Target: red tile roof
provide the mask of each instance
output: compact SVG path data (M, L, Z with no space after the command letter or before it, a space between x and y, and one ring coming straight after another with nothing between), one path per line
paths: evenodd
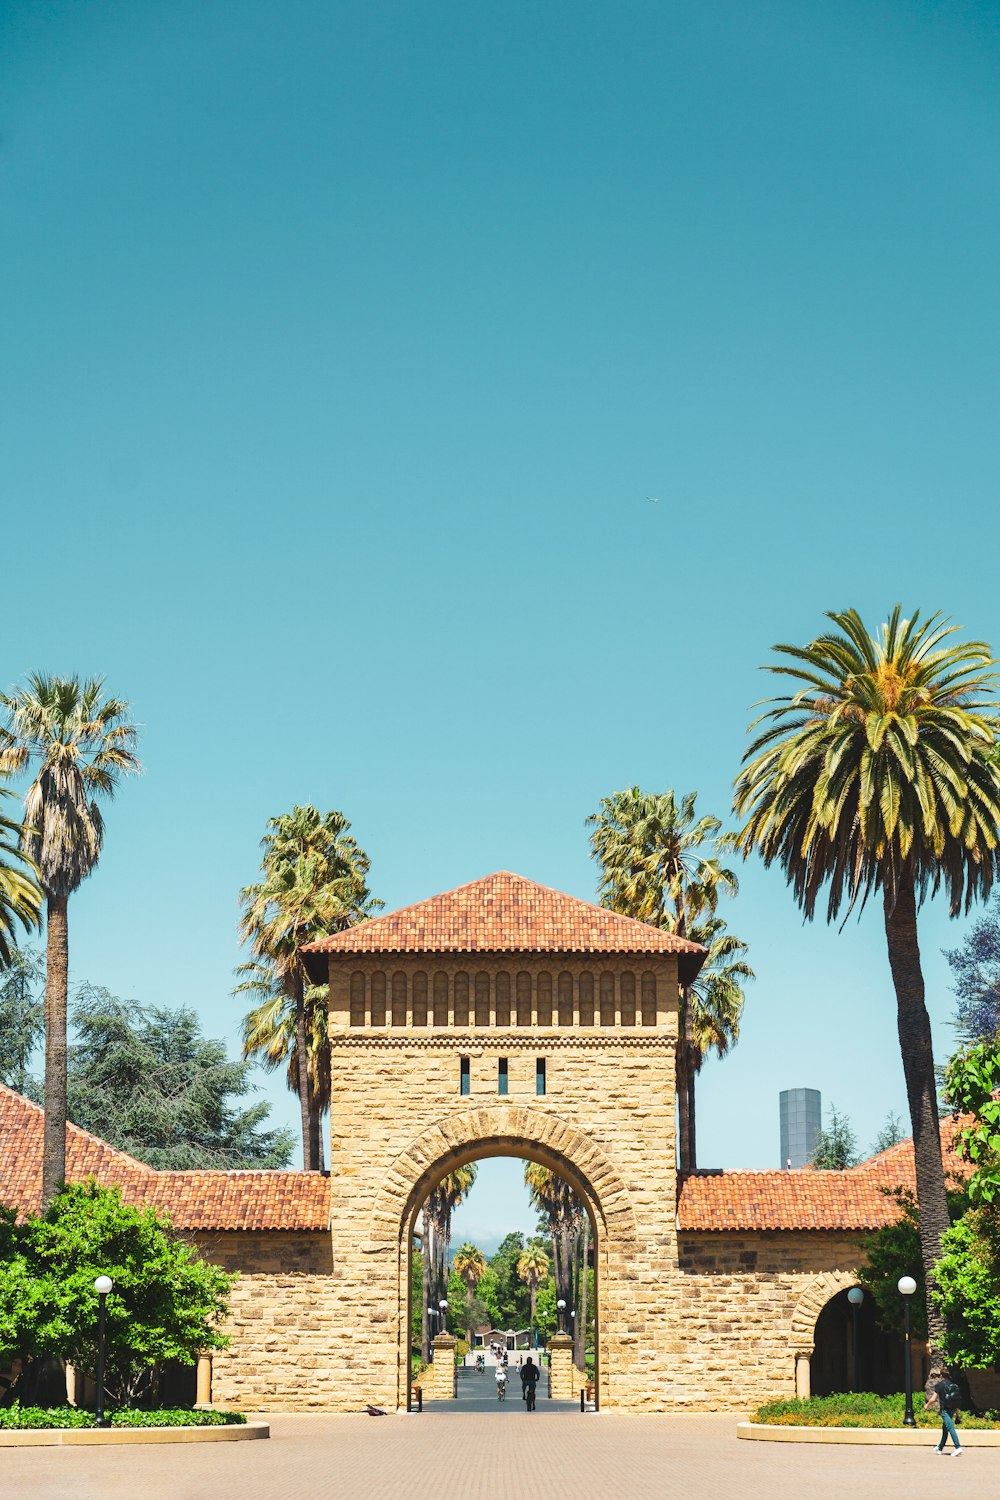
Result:
M756 1230L819 1230L870 1231L896 1221L900 1216L897 1201L886 1191L899 1186L915 1190L913 1142L908 1139L846 1171L822 1171L811 1169L760 1171L730 1171L684 1174L679 1181L678 1228L683 1231ZM955 1126L949 1117L941 1124L946 1173L961 1176L968 1172L951 1148Z
M512 873L502 871L399 910L376 917L346 931L305 946L303 952L318 954L425 952L539 952L680 954L688 956L697 973L706 949L654 927L559 892Z
M92 1175L103 1185L119 1187L126 1202L147 1205L170 1214L175 1227L186 1230L323 1230L329 1227L329 1180L320 1173L287 1171L157 1171L118 1150L74 1124L67 1125L67 1180L80 1181ZM41 1180L43 1109L0 1083L0 1203L27 1213L40 1211Z

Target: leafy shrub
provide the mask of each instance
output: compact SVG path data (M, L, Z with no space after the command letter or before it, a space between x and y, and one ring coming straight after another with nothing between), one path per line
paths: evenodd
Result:
M112 1427L153 1428L190 1426L201 1427L244 1424L247 1418L241 1413L222 1410L197 1411L180 1408L166 1408L148 1411L124 1408L110 1414ZM15 1403L11 1408L0 1409L0 1430L55 1429L79 1429L96 1427L95 1415L91 1412L67 1405L53 1408L23 1407Z
M902 1426L906 1399L902 1394L883 1396L864 1392L835 1394L825 1397L779 1400L764 1404L754 1414L752 1421L766 1425L778 1425L859 1428L894 1428ZM914 1411L917 1427L938 1429L941 1418L936 1410L923 1411L923 1390L914 1392ZM963 1412L958 1419L962 1426L971 1429L991 1429L1000 1427L1000 1413L988 1412L979 1418Z

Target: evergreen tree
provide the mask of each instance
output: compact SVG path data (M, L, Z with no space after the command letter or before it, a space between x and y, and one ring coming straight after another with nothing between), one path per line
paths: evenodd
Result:
M158 1169L269 1169L287 1166L294 1142L290 1131L262 1129L270 1108L264 1101L242 1108L236 1103L254 1090L250 1064L229 1059L223 1042L205 1038L194 1010L147 1007L122 1001L105 989L85 984L77 993L72 1015L76 1040L69 1053L68 1082L69 1113L74 1122L136 1158Z

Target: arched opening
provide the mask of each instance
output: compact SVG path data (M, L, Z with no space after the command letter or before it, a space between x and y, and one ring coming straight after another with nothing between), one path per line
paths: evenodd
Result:
M815 1321L814 1348L810 1363L811 1394L817 1396L860 1390L884 1395L901 1391L904 1385L903 1342L901 1336L885 1332L878 1324L874 1299L867 1293L855 1315L846 1287L826 1302ZM857 1356L857 1372L855 1368L855 1352Z
M579 1402L581 1389L596 1407L599 1387L600 1265L605 1236L599 1204L590 1182L567 1157L538 1142L508 1138L473 1142L446 1154L421 1176L410 1195L403 1223L407 1296L401 1333L405 1342L408 1407L415 1383L423 1387L425 1406L448 1400L449 1410L521 1409L521 1372L530 1359L540 1374L536 1389L538 1411ZM463 1244L453 1236L442 1245L442 1207L459 1190L471 1205L477 1186L466 1187L471 1171L487 1161L522 1169L531 1186L532 1207L503 1235L494 1215L492 1233L483 1232L485 1272L461 1274ZM445 1373L424 1368L428 1355L436 1359L454 1353L456 1372L449 1392ZM433 1335L444 1331L456 1340L454 1351L434 1350ZM509 1402L497 1403L497 1367L505 1369ZM556 1352L555 1335L562 1335L565 1347Z

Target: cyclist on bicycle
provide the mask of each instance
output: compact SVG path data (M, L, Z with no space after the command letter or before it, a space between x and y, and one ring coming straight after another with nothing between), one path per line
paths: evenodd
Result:
M505 1398L507 1379L507 1371L501 1364L497 1364L495 1375L497 1390L498 1401L504 1402Z

